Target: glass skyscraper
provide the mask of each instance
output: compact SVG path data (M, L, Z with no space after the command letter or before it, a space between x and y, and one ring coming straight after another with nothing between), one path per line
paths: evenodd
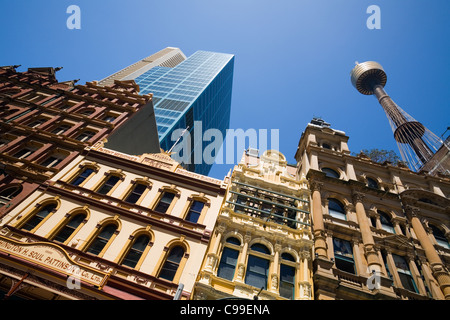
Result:
M209 142L203 142L203 139L194 139L194 136L203 136L203 132L211 128L220 130L224 138L229 127L230 116L234 59L235 55L203 51L198 51L173 67L157 65L136 76L134 80L140 86L140 94L152 93L156 121L161 148L166 151L170 150L180 135L180 130L174 133L175 129L188 129L191 140L191 157L182 165L188 170L207 175L212 165L204 162L203 157L197 155L195 159L202 159L200 164L198 160L194 162L194 152L201 152ZM201 120L201 128L195 127L203 131L194 135L194 124ZM187 133L182 139L188 137ZM183 155L183 159L189 158Z

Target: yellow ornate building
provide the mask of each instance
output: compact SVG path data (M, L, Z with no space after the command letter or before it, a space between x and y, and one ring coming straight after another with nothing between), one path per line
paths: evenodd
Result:
M251 149L244 153L242 160L234 169L228 181L226 199L219 216L207 252L192 295L193 300L235 298L252 299L256 296L264 300L283 300L288 299L309 300L314 298L312 280L312 237L309 210L309 199L310 195L306 179L297 177L295 166L288 165L283 154L273 150L266 151L261 157L257 156L257 150Z
M134 156L106 149L101 142L85 150L85 155L80 155L13 209L2 220L0 230L0 288L8 298L12 295L26 299L153 299L172 300L178 290L180 299L189 299L222 203L226 188L222 181L186 171L165 153Z
M442 175L432 176L425 172L416 173L401 165L395 166L387 162L382 164L374 162L363 154L351 156L347 143L349 138L343 131L333 129L321 119L313 119L302 134L296 154L298 175L307 176L312 194L312 215L314 239L314 286L316 299L410 299L414 300L437 299L450 299L450 247L449 243L450 225L450 178Z

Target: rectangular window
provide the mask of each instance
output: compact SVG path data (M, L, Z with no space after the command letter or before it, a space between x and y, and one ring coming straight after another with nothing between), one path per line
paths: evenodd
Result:
M90 131L84 131L84 132L77 136L75 139L81 142L87 141L88 140L92 138L95 134L94 132Z
M401 282L403 287L404 288L410 291L418 293L418 290L415 283L407 262L404 257L393 254L393 259Z
M175 194L170 192L164 192L164 193L158 204L154 210L161 213L166 213L171 203L174 198Z
M284 264L281 264L280 269L280 296L281 296L288 299L294 299L295 283L295 268L291 266L288 266Z
M41 163L42 166L49 168L55 167L57 165L62 161L62 158L59 158L54 156L50 156L50 157L46 159L46 160Z
M253 255L249 255L248 259L246 276L245 279L245 283L260 289L260 288L267 289L267 282L269 267L269 261L265 259Z
M86 178L90 176L93 171L94 173L94 170L90 168L85 168L71 183L72 185L77 186L79 185L86 180Z
M231 249L232 248L224 247L222 255L218 269L217 274L218 277L232 281L233 280L236 266L238 257L239 255L239 251Z
M111 190L116 184L120 179L118 176L112 175L108 177L108 178L104 183L99 189L97 192L104 195L108 194Z
M194 201L191 205L188 213L185 220L196 223L198 220L201 214L202 210L204 206L204 203L200 201Z
M128 202L129 203L136 203L140 198L144 191L146 190L147 186L143 184L136 184L131 191L124 201Z
M27 157L32 154L34 150L28 149L29 148L24 148L22 149L18 152L15 154L14 153L14 157L18 158L19 159L23 159Z
M340 270L354 274L356 274L355 266L352 248L350 242L337 238L333 238L333 242L336 268Z

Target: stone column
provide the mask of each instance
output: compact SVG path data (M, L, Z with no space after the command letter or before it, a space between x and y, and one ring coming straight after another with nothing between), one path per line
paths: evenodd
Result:
M244 238L244 243L242 251L239 260L237 268L238 270L236 281L240 282L244 282L245 273L246 267L246 262L248 247L248 245L251 239L251 236L247 234Z
M450 300L450 275L446 270L427 233L418 216L419 210L418 208L408 205L404 208L411 222L412 227L422 247L425 251L425 254L430 264L434 278L437 280L446 300Z
M206 266L206 270L210 271L212 272L215 268L217 261L219 248L221 241L222 236L224 231L225 231L225 226L221 225L219 225L216 229L216 236L214 240L214 244L211 248L208 254L208 257Z
M322 205L320 190L322 186L322 183L315 181L310 181L310 187L312 191L312 201L313 229L315 248L315 252L318 256L323 258L328 259L326 241L323 218Z
M378 258L378 254L375 249L375 245L373 237L371 231L370 227L370 223L365 211L363 203L364 194L358 192L354 192L352 194L359 226L360 228L365 253L368 264L368 272L370 273L374 270L379 272L381 269L381 264Z
M392 253L389 249L386 249L386 257L389 270L391 275L393 279L394 285L397 287L402 287L402 284L396 268L395 263L393 258Z
M356 273L359 275L366 275L367 273L365 269L364 271L363 265L361 261L360 253L360 249L359 245L360 241L358 238L354 238L352 239L353 253L356 270Z
M275 293L279 293L278 292L279 275L278 277L279 270L279 255L282 248L283 247L279 244L275 244L275 248L274 249L275 253L274 255L272 271L271 276L270 290L268 290Z
M441 299L441 300L445 299L445 298L440 288L439 284L434 277L433 277L431 268L429 267L428 263L425 258L419 258L421 262L421 266L423 274L426 280L428 280L428 287L434 299Z
M298 286L299 298L303 300L307 299L311 299L312 295L311 285L309 277L309 265L310 253L306 251L304 251L300 253L300 259L301 265L300 269L301 271L299 277Z
M417 286L418 290L421 295L426 295L426 290L422 279L419 271L415 262L414 261L414 256L409 254L406 257L409 267L411 274L412 274Z

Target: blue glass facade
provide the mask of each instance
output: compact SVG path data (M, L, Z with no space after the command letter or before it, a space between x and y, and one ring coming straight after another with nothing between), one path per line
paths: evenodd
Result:
M152 93L156 120L161 148L168 151L180 136L171 137L175 129L184 129L188 127L191 135L191 162L183 164L188 170L207 175L212 165L204 162L202 157L202 163L194 163L194 150L201 152L208 143L200 139L194 140L194 121L202 121L202 132L212 128L220 130L224 138L229 127L234 61L234 55L202 51L198 51L190 57L173 68L157 66L138 76L134 81L140 86L140 94Z

